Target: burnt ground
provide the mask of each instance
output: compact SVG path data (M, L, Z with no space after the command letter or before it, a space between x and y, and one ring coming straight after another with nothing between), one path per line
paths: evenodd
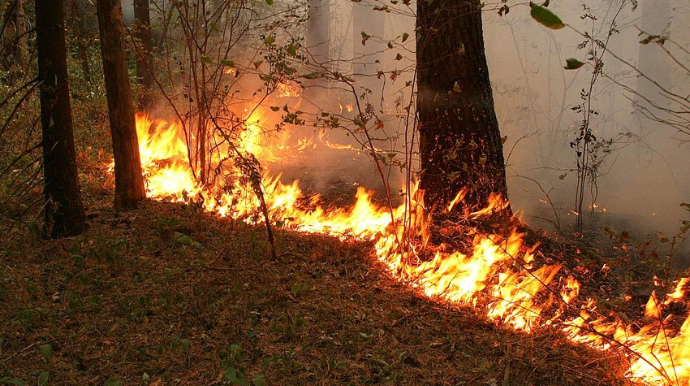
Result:
M430 300L390 277L375 259L369 244L278 230L279 260L270 260L263 229L213 217L182 205L148 202L135 211L120 214L110 211L110 196L91 197L90 228L81 236L55 241L39 241L28 228L14 227L4 238L0 251L0 384L39 384L47 375L49 385L410 385L630 385L624 378L625 360L616 354L599 352L569 343L563 335L547 328L523 335L489 321L469 308L450 306Z

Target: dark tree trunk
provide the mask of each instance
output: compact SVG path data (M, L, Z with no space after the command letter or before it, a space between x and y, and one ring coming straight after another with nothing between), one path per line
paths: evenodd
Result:
M79 185L73 131L67 70L63 0L36 0L36 20L39 78L42 83L40 87L41 121L42 125L44 164L44 194L46 200L44 234L53 238L76 235L83 231L86 223L86 218Z
M149 0L134 0L134 13L135 21L134 36L139 42L139 48L137 49L136 58L137 76L144 87L144 92L139 101L141 108L145 109L151 107L152 101L152 92L154 85L154 78L152 73L153 65L152 57L153 47L152 34L150 18L150 9Z
M462 1L454 0L419 0L417 7L417 61L419 92L418 101L421 167L420 186L426 193L427 204L441 208L450 202L464 188L470 189L464 203L455 208L473 211L486 206L490 193L498 193L507 198L507 190L501 137L495 112L485 53L479 0Z
M102 56L109 113L115 165L115 209L130 209L136 207L137 203L145 198L145 190L141 168L137 134L135 126L133 105L125 54L123 19L120 0L97 0L97 6Z
M78 0L70 0L70 6L72 22L72 31L77 42L79 58L84 80L90 83L91 81L91 72L88 57L88 43L86 37L83 18L80 12Z

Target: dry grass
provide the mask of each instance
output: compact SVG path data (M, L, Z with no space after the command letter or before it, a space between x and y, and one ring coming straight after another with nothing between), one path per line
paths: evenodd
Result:
M389 277L372 255L369 245L289 232L278 232L279 260L269 260L263 229L211 217L184 206L151 202L128 214L111 213L107 196L92 202L90 229L80 237L57 241L37 241L25 229L17 229L7 236L0 250L0 375L21 379L35 385L41 372L49 372L49 385L102 385L116 379L127 385L170 385L263 384L280 385L614 385L625 384L622 359L569 344L563 336L547 328L526 336L493 324L470 310L436 303Z

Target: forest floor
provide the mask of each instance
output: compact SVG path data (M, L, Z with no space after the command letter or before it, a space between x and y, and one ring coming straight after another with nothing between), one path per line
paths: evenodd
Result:
M270 259L264 229L212 216L185 205L145 201L138 210L118 214L111 209L111 192L88 190L90 227L82 236L43 242L31 230L16 226L6 235L0 248L0 384L99 385L398 385L620 385L632 383L625 379L626 359L612 352L600 352L570 343L563 334L545 326L525 335L491 321L470 307L452 306L428 298L391 277L374 256L371 244L281 230L277 231L278 260ZM625 258L608 259L598 247L569 244L534 234L530 237L543 243L542 252L551 262L573 253L565 268L603 299L625 290L623 275L602 277L601 265L625 266Z

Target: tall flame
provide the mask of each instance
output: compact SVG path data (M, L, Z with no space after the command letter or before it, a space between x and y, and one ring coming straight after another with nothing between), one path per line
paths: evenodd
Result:
M472 229L468 235L474 239L468 251L447 251L442 246L430 248L435 250L432 258L422 258L414 242L425 244L428 239L428 223L422 198L416 188L406 194L407 200L397 208L389 209L375 205L372 201L372 193L362 188L357 189L357 202L350 208L326 209L319 205L317 196L305 204L298 180L286 185L265 172L261 180L271 220L298 231L370 240L374 241L376 255L392 274L432 298L453 303L469 304L485 311L489 318L506 324L517 330L528 332L541 325L559 326L571 340L602 350L625 348L622 352L631 358L627 376L634 380L657 384L690 386L690 316L679 329L670 328L674 315L664 316L664 309L672 303L683 301L690 277L678 281L675 291L661 300L654 293L645 307L650 324L638 329L626 325L619 319L601 316L596 312L597 306L593 300L579 301L580 285L573 277L555 280L561 267L557 265L544 265L535 269L534 247L528 249L521 233L514 231L509 235L486 235ZM203 203L204 209L220 215L257 223L261 217L255 215L259 207L259 202L240 178L230 178L240 174L234 170L223 171L227 181L209 187L198 184L189 165L188 151L180 125L158 120L153 121L143 114L138 114L137 121L142 165L146 178L149 198L178 201L197 200ZM258 121L249 119L246 132L241 135L241 148L253 152L262 160L273 160L281 150L280 146L269 149L262 145ZM506 207L509 202L494 195L488 208L471 214L475 218L489 214ZM567 316L575 307L579 307L578 317ZM311 145L307 140L296 147L297 151ZM462 191L448 209L452 209L463 196ZM492 301L480 301L481 295L491 297Z

